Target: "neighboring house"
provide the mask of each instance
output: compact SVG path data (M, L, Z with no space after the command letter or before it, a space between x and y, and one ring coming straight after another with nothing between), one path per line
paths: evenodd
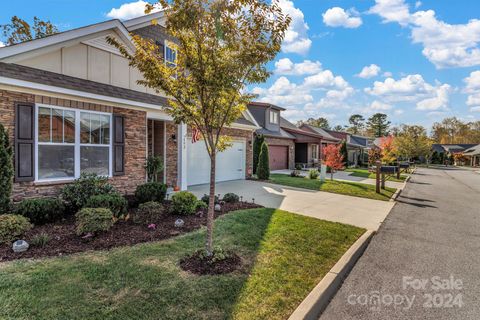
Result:
M466 157L470 160L469 164L473 167L477 167L480 166L480 144L477 145L468 149L463 153L465 157Z
M56 194L61 186L87 172L108 176L112 184L124 193L132 193L138 185L146 181L145 160L148 155L160 155L164 160L163 181L171 186L177 185L184 189L189 185L208 183L210 162L204 142L191 143L190 129L183 124L177 125L165 111L168 101L165 96L136 83L142 76L117 50L106 42L106 37L111 36L122 42L128 50L135 50L129 32L153 39L159 46L168 63L174 64L176 52L168 46L170 40L165 34L163 13L159 12L127 21L112 20L7 47L0 48L0 121L8 130L15 152L15 176L13 197L18 200L22 198ZM247 109L242 117L223 132L233 138L233 147L217 155L217 181L244 179L251 174L252 160L252 132L260 127ZM159 25L152 25L152 19L156 19Z
M461 153L471 148L476 146L478 144L433 144L432 146L432 150L435 151L440 154L442 153L449 154Z

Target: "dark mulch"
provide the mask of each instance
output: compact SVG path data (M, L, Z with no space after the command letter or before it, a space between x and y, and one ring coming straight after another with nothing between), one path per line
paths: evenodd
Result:
M99 234L92 238L87 240L77 236L75 232L74 217L72 216L63 221L41 226L36 226L25 235L24 239L30 244L30 248L26 252L20 253L14 253L10 245L0 244L0 262L28 258L36 258L54 256L59 256L91 250L107 250L115 247L126 246L141 243L161 240L190 232L206 225L206 213L202 211L202 215L184 216L180 216L167 214L161 217L155 222L156 226L155 230L148 229L147 226L134 224L131 219L126 221L120 220L107 232ZM252 203L240 202L231 204L227 203L222 206L222 212L215 212L215 218L232 211L244 209L257 208L262 206ZM42 247L37 247L32 245L31 241L34 236L43 233L48 234L50 239L46 246ZM182 228L176 228L173 223L179 218L184 220L185 224ZM168 210L168 202L164 205Z
M184 271L188 271L200 275L214 275L230 273L238 269L241 265L241 260L239 256L234 253L230 252L226 258L218 261L212 261L212 258L204 257L201 252L197 252L192 255L181 260L180 262L180 266Z

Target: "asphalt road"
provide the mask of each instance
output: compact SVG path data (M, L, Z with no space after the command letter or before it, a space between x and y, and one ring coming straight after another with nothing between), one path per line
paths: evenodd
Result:
M480 174L473 171L453 168L422 169L418 169L399 198L397 203L344 283L320 318L321 319L480 319Z

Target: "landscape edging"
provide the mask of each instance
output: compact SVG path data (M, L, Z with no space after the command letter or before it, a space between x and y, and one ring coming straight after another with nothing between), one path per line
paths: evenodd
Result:
M291 320L299 320L303 319L308 320L312 319L317 319L327 306L330 301L334 296L340 287L345 278L352 269L367 247L375 231L371 230L367 230L347 251L333 267L323 278L300 304L288 319Z

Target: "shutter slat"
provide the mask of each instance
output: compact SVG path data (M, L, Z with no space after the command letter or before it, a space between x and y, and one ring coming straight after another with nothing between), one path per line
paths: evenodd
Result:
M35 177L35 163L34 146L35 140L34 136L35 128L35 105L32 103L15 103L15 182L21 182L34 181Z
M113 116L113 147L112 145L113 151L113 176L120 176L125 175L125 120L124 116L115 114Z

